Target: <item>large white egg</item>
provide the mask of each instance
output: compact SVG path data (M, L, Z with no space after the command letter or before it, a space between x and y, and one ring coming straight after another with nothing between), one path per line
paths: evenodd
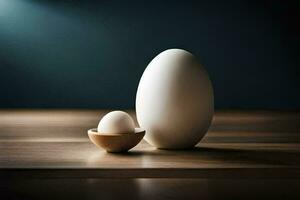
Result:
M136 99L136 112L139 125L146 130L145 138L147 142L158 148L169 149L173 149L190 148L197 144L203 137L207 131L211 123L214 110L214 103L213 88L211 82L207 73L203 66L199 63L193 55L187 51L180 49L169 49L159 54L149 63L142 76L138 87Z

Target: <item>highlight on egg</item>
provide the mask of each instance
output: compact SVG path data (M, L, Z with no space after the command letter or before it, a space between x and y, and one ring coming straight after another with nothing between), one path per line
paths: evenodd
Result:
M214 111L214 97L212 84L206 71L193 54L185 50L179 49L169 49L156 56L149 64L145 70L140 80L136 96L136 108L137 120L140 126L146 130L145 140L152 145L158 148L169 149L175 149L190 148L196 145L203 137L209 128L211 123Z

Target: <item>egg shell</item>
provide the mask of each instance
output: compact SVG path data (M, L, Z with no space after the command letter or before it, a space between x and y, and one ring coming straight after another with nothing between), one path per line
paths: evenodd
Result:
M125 112L121 111L112 111L105 115L100 121L97 129L98 133L103 134L121 134L134 133L135 129L135 125L133 120L129 114Z
M214 97L212 84L206 71L193 55L187 51L180 49L169 49L156 56L149 64L141 77L136 96L136 112L139 125L146 130L145 138L147 142L158 148L169 149L178 149L194 147L203 137L207 131L211 123L214 110Z

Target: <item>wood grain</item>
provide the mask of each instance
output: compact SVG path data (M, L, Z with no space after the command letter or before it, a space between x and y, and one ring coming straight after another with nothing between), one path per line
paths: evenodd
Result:
M91 128L96 127L102 116L111 110L0 110L0 140L12 139L15 140L56 140L61 141L62 139L73 140L87 139L86 131ZM245 140L251 142L300 142L300 113L294 112L257 111L217 111L214 116L212 126L203 141L219 142L245 142ZM136 120L134 111L128 110L132 117Z
M126 154L107 154L104 150L100 150L88 140L86 130L96 126L99 118L108 111L66 110L51 110L41 111L18 110L10 111L0 111L0 178L23 177L96 178L155 178L159 177L172 178L238 178L243 177L254 178L300 178L300 140L298 126L300 120L298 113L279 113L267 111L237 112L224 111L216 113L211 129L203 140L194 149L182 151L157 150L149 145L144 141Z

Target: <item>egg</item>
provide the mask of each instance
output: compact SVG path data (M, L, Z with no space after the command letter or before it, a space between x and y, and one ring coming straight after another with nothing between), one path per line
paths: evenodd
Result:
M169 149L178 149L194 147L203 137L207 131L211 123L214 110L214 101L213 88L207 72L204 68L190 52L180 49L169 49L159 54L149 63L142 76L139 83L136 96L136 112L139 125L146 130L145 138L147 142L158 148Z
M133 120L129 114L125 112L121 111L112 111L105 115L100 121L97 128L98 133L103 134L123 134L134 133L135 129L135 125Z

